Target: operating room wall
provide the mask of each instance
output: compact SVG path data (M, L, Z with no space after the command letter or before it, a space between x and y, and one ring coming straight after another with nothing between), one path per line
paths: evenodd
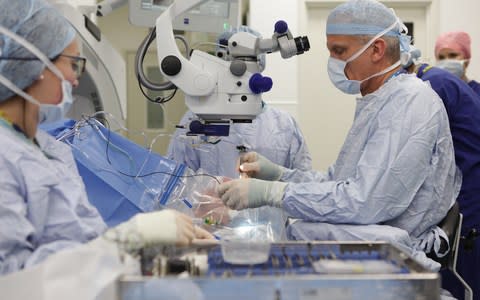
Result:
M298 57L295 56L288 59L283 59L278 51L277 53L268 54L266 60L266 67L264 74L271 77L273 81L273 87L270 92L263 94L263 98L268 104L287 111L298 119L298 113L297 109L298 103ZM250 0L249 7L249 17L248 22L250 26L261 33L263 37L268 38L273 34L275 21L282 20L287 22L290 30L294 36L298 36L299 31L298 26L298 10L297 1L291 0Z
M266 73L273 77L274 86L272 91L264 95L264 99L271 105L284 109L290 112L296 117L305 136L313 159L313 164L316 169L324 170L333 163L352 122L355 103L353 95L346 99L325 95L319 87L330 83L319 82L317 74L327 70L325 57L318 57L316 64L305 63L312 52L287 60L283 60L276 54L268 55ZM469 77L480 80L480 51L475 50L479 49L480 37L480 22L477 15L480 10L480 1L464 0L396 0L392 1L383 1L387 5L400 7L405 6L426 10L427 23L427 38L425 42L430 49L425 51L424 56L429 58L429 62L434 63L433 56L434 42L439 33L450 30L465 30L471 35L473 56L468 72ZM305 28L308 16L307 7L333 7L345 1L335 0L324 1L318 0L250 0L250 8L249 25L257 29L265 36L270 36L275 20L282 19L287 21L294 36L303 35L312 30L320 30L324 32L324 28L313 29ZM316 40L311 40L311 47L322 47L326 52L326 45ZM309 90L308 86L317 87Z

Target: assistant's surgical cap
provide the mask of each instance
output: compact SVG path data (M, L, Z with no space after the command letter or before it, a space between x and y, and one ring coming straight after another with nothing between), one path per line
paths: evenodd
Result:
M375 35L383 31L399 20L398 19L394 12L378 1L372 0L352 0L338 6L331 11L328 17L326 27L326 35ZM401 22L393 29L385 34L387 36L399 36L403 29Z
M453 31L451 32L447 32L442 34L437 38L435 46L435 55L438 59L439 52L443 49L448 48L453 50L462 54L465 59L471 59L471 41L470 37L467 32L459 31Z
M224 46L228 45L228 40L234 34L238 32L246 32L251 34L259 38L262 38L262 35L257 31L247 26L243 25L242 25L237 28L233 28L228 31L225 31L220 34L217 39L218 44L224 45ZM265 70L266 62L266 53L262 53L257 56L259 66L261 71Z
M44 0L0 0L0 25L25 39L36 47L49 58L52 59L59 55L75 39L75 30L63 16L53 7ZM11 81L18 87L23 90L31 85L41 74L45 66L40 60L29 60L31 61L8 59L0 59L0 73ZM0 56L4 58L36 58L36 56L12 39L4 35L0 34ZM0 84L0 102L12 97L14 94L11 90Z

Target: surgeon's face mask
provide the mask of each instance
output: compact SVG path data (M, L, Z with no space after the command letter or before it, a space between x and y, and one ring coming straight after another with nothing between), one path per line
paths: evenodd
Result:
M460 78L464 76L465 71L464 64L464 60L448 59L444 59L446 60L441 60L437 62L436 66L439 68L446 70Z
M356 59L378 39L393 29L400 23L397 21L386 29L378 34L374 37L366 44L349 58L345 61L340 60L329 56L328 63L328 71L329 77L332 83L340 90L345 93L350 94L356 94L360 93L361 89L361 84L366 81L370 79L384 74L396 68L401 64L400 60L391 66L382 71L373 74L362 80L349 80L345 74L345 70L347 63L354 61Z
M39 113L39 123L50 123L58 121L64 118L66 114L70 109L73 104L72 88L72 84L68 81L61 77L62 85L62 99L60 103L56 104L45 104L35 103L40 106Z
M61 80L62 92L62 101L58 104L45 104L41 103L30 95L26 93L5 77L0 74L0 82L15 93L30 102L39 106L39 123L51 123L63 119L73 104L72 85L68 80L66 80L60 70L37 48L32 44L16 34L1 26L0 27L0 33L4 34L11 38L24 47L37 57L41 61Z

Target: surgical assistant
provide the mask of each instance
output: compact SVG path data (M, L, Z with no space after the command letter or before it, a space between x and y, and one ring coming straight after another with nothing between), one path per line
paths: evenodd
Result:
M0 274L11 273L45 261L51 254L83 244L103 235L106 227L98 212L88 201L83 183L78 173L69 146L56 140L37 128L39 122L53 122L63 118L73 101L71 92L78 84L78 80L84 70L85 58L80 57L74 30L65 18L44 0L22 0L14 1L0 0L0 136L2 140L0 152L0 250ZM211 237L204 232L195 231L191 219L176 212L166 210L147 214L140 214L110 231L117 237L133 232L146 244L152 243L189 244L197 234Z
M435 56L437 60L437 67L444 69L464 80L479 96L480 94L480 83L472 79L468 79L466 72L471 59L471 39L469 34L463 31L450 31L442 34L437 38L435 46Z
M311 170L311 158L303 135L296 120L288 113L275 108L263 102L262 112L250 123L235 123L230 126L230 133L228 137L222 137L218 143L212 144L207 143L199 146L192 146L179 138L187 133L187 129L177 129L171 141L168 151L168 157L178 162L183 163L195 171L200 169L209 174L224 176L232 178L238 178L239 174L236 162L241 151L256 151L277 164L293 169ZM217 53L226 60L228 56L222 45L228 45L228 39L236 32L248 32L262 39L260 33L246 26L241 26L219 34L217 41ZM266 68L266 53L261 53L256 57L261 72ZM196 116L189 110L183 117L179 124L185 124Z
M61 106L46 105L39 110L34 103L25 102L20 105L20 100L15 100L14 92L2 83L0 87L0 109L2 113L0 121L0 134L2 141L0 152L1 168L0 221L2 229L0 233L0 273L4 274L24 268L39 262L51 254L65 248L88 241L100 235L106 228L96 209L89 204L84 192L83 184L76 171L76 167L69 149L46 134L33 128L38 121L33 112L40 111L39 118L50 119L59 111ZM15 28L18 34L36 43L37 48L51 58L74 53L69 45L75 40L75 33L72 27L49 6L42 1L18 1L14 2L1 0L2 13L0 25L7 28ZM78 83L73 71L68 72L69 60L61 57L63 64L59 66L56 73L42 74L45 65L39 60L22 63L14 57L36 57L2 32L1 36L2 58L0 68L1 74L17 85L19 89L29 88L40 77L42 81L55 80L57 75L64 76L62 83L69 88ZM63 97L62 103L71 103L71 94L67 91L58 89L59 94ZM36 86L26 90L37 97L39 88ZM14 113L16 107L26 106L22 114ZM42 26L41 18L49 18L50 25ZM56 29L47 34L44 30L49 28ZM52 97L51 93L40 97Z
M174 160L185 164L195 171L200 169L205 173L233 178L238 178L239 174L236 164L240 152L237 146L244 146L250 151L257 151L275 163L292 169L311 170L311 158L304 138L296 121L287 113L265 104L263 110L250 124L232 124L230 128L230 136L222 137L218 144L205 144L193 147L178 137L187 131L183 129L177 130L169 146L168 157ZM194 113L188 112L182 119L181 124L186 123L189 119L194 117Z

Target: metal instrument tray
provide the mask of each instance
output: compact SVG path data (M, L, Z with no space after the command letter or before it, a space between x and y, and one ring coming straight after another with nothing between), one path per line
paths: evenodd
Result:
M156 251L146 248L142 255L143 276L122 278L118 286L121 300L156 299L155 295L163 295L171 288L181 294L189 286L197 287L205 299L297 299L301 300L320 299L440 299L440 274L425 269L405 253L390 244L378 242L283 242L272 244L268 261L262 264L252 265L235 265L227 263L223 260L220 245L195 247L187 249L164 249ZM183 276L169 274L165 269L170 269L173 273L177 273L184 267ZM202 267L196 265L202 260L207 264ZM159 258L159 252L164 259L162 264ZM166 267L168 260L171 267ZM189 299L180 297L177 299Z

